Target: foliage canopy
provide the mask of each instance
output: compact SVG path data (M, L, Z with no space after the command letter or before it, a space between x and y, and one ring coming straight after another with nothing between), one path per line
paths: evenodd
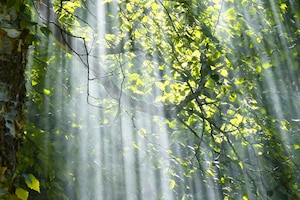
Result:
M300 148L299 125L299 66L300 2L293 0L260 1L256 0L220 0L208 1L188 0L172 1L150 0L86 1L72 0L66 1L53 1L61 32L66 32L73 42L59 40L54 30L38 21L38 4L30 0L26 5L29 13L23 25L30 27L32 44L31 58L27 72L29 92L28 116L23 149L19 156L19 177L21 181L17 195L26 197L26 190L31 191L28 199L40 199L46 195L50 199L79 199L81 184L87 184L86 199L95 199L93 191L98 180L92 173L100 170L105 183L106 199L119 199L126 193L124 169L121 161L126 153L125 139L117 133L126 132L123 117L128 118L131 133L134 159L139 160L140 151L145 151L153 164L153 170L157 177L160 168L165 167L169 178L169 188L176 199L300 199L299 177L300 159L297 155ZM86 163L74 158L66 172L64 163L67 159L80 157L82 143L94 144L91 137L83 141L82 130L91 131L89 125L99 124L101 146L88 148ZM106 159L117 161L98 166L89 162L100 148L108 154ZM99 113L89 116L81 115L77 103L86 97L91 109L99 109ZM167 133L169 149L160 149L158 144L163 138L162 131ZM29 190L28 177L39 180L41 191L37 188ZM85 176L89 183L82 181L80 168L83 164L89 170ZM141 199L146 192L142 190L144 183L139 183L136 198ZM165 166L163 158L156 155L163 153L168 155L172 164ZM85 82L77 81L82 79L80 74L82 66L86 67ZM136 161L134 170L139 170L140 164ZM156 199L163 199L164 195L157 193ZM119 166L123 167L120 173L114 172ZM151 127L146 126L146 121L151 121ZM82 49L80 53L74 42ZM143 180L137 175L137 182Z

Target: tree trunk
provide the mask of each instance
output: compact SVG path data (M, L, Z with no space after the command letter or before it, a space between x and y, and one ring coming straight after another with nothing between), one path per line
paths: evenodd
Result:
M26 91L25 87L24 72L26 64L26 60L28 45L25 44L25 38L28 32L27 30L21 30L18 14L14 7L8 8L0 3L0 165L1 169L0 180L0 186L1 192L15 193L12 186L12 180L16 167L17 159L16 154L19 149L21 143L22 133L23 116L22 112L24 108L25 104Z

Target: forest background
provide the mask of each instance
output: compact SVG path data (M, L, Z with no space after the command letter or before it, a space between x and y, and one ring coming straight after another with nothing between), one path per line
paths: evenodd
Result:
M122 199L149 199L300 199L300 170L299 103L300 2L293 0L212 0L184 0L176 1L142 0L97 1L73 0L65 1L1 0L0 47L0 101L1 109L0 126L1 160L0 197L6 199Z

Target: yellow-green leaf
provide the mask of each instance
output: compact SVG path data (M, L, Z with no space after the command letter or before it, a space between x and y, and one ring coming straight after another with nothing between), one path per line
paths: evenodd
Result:
M15 193L18 198L22 200L27 200L29 195L29 192L21 188L16 188Z
M281 8L282 12L286 13L287 7L286 3L281 3L280 6L280 10Z
M127 3L129 4L126 4L126 10L131 13L133 12L133 8L132 8L131 4Z
M220 69L219 73L220 71L220 73L223 77L227 77L228 75L228 73L226 69Z
M238 163L241 169L243 170L243 164L240 160Z
M138 132L140 136L144 137L148 134L147 133L146 129L142 128L138 131Z
M158 4L156 3L152 3L151 6L152 10L155 11L159 8Z
M25 180L26 183L29 188L36 191L40 193L40 185L39 181L34 175L30 174L27 176L31 179L30 180L26 179Z
M113 34L106 34L105 37L105 39L111 41L115 40L115 35Z
M248 198L245 194L242 198L244 200L248 200Z
M225 15L226 15L228 20L235 20L236 18L236 11L235 7L231 7L228 9L227 10L225 13Z
M233 102L237 99L237 95L234 93L232 93L229 98L230 101Z
M44 89L44 94L46 95L50 95L51 93L51 91L47 89Z
M242 123L243 119L243 116L239 114L236 114L235 118L231 119L230 121L233 125L238 126Z
M38 84L38 82L34 80L32 80L31 83L32 86L34 86Z
M215 176L215 174L211 169L207 169L206 172L208 174L213 177Z
M173 180L171 180L170 185L170 189L173 190L176 184L177 183Z
M264 62L262 65L263 68L267 69L273 66L271 64L270 62Z
M132 144L134 148L139 149L139 146L135 143Z

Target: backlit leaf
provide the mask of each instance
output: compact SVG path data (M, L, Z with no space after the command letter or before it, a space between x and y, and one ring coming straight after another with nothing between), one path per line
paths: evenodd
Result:
M50 95L51 93L51 91L47 89L44 89L44 94L46 95Z
M29 192L21 188L16 188L15 193L18 198L22 200L27 200L29 195Z
M268 62L266 62L262 64L262 67L266 69L270 68L272 65Z
M170 185L170 189L173 190L176 184L177 183L173 180L171 180Z
M40 183L38 179L32 174L28 174L29 179L27 178L25 178L25 182L29 188L38 192L40 192Z
M243 170L243 164L240 160L238 163L241 169Z
M295 143L294 148L295 150L300 149L300 145L296 144Z

